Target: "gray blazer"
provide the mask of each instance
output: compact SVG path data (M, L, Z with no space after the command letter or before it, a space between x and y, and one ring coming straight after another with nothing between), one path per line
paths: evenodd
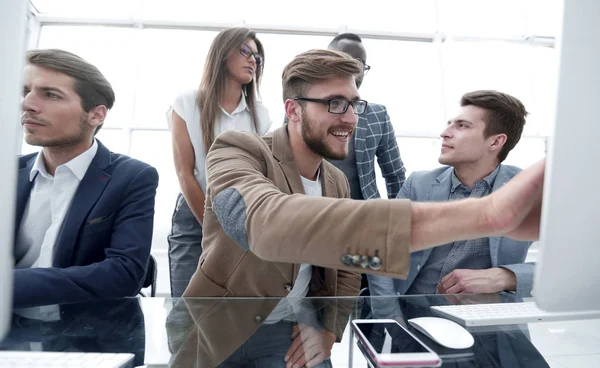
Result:
M521 297L530 296L533 284L534 263L524 263L530 246L532 242L517 241L504 237L490 237L489 242L492 267L501 267L511 270L517 277L517 295ZM426 172L415 172L406 180L397 198L407 198L413 201L447 201L449 196L451 186L453 167L445 166ZM376 275L368 275L369 287L371 295L388 295L405 294L432 252L432 248L412 253L409 273L406 279L397 279ZM521 170L513 166L501 165L491 191L496 191Z

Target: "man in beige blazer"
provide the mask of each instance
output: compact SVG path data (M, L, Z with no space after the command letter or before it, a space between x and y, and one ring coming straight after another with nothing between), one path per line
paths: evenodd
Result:
M329 367L327 360L333 343L341 338L353 304L328 303L324 305L307 307L294 302L308 296L357 296L360 285L360 274L354 271L311 266L307 263L283 261L276 262L264 260L252 252L238 235L225 230L237 220L235 203L238 199L237 195L228 196L226 191L216 198L208 185L204 225L203 254L198 268L183 296L240 297L291 297L289 303L276 299L243 303L223 301L213 306L208 302L187 301L188 317L179 305L172 314L170 327L180 324L175 330L186 331L184 320L189 319L188 325L198 324L193 333L180 336L184 346L175 342L175 335L171 334L172 347L176 346L180 362L189 360L191 350L194 359L206 366L220 364L226 359L225 364L243 363L233 353L243 342L247 350L257 350L249 346L257 336L270 335L273 340L262 345L272 345L287 338L287 346L271 354L281 367L288 365ZM366 108L366 102L361 101L346 107L345 113L327 113L327 120L305 117L306 124L311 124L312 129L322 129L317 126L324 123L335 129L337 146L334 152L322 152L309 145L328 144L323 137L309 137L298 135L302 117L295 113L289 124L262 138L251 134L249 144L259 143L250 168L260 183L250 184L258 191L274 189L282 195L295 194L300 197L350 198L349 186L344 174L322 157L338 157L347 155L347 142L357 121L357 103ZM319 72L322 76L307 84L321 84L325 94L332 96L349 96L354 103L358 96L355 92L354 75L360 72L360 66L353 60L334 55L307 56L298 60L308 71L299 71L307 78L315 78L310 75ZM294 344L295 340L306 340L308 336L314 343ZM208 171L209 181L223 176ZM291 338L299 329L303 330L304 337ZM305 167L317 163L314 171L307 173ZM272 227L267 217L262 225L266 228ZM229 338L219 338L224 330L228 331ZM336 61L338 66L328 66L327 61ZM322 227L318 232L326 231L326 224L321 222ZM310 327L303 319L314 320ZM295 227L294 220L284 226ZM232 157L244 158L231 151ZM285 243L286 239L273 240ZM260 361L261 367L268 364Z
M339 159L347 155L348 143L358 119L356 114L366 110L366 101L360 99L353 76L361 70L360 62L343 53L325 50L314 50L298 55L283 71L283 96L288 124L263 138L248 132L228 131L218 136L207 157L208 186L205 211L203 251L198 268L184 293L184 297L285 297L294 293L303 265L312 265L310 287L301 291L302 296L334 296L357 295L360 278L358 272L368 272L395 277L407 277L410 259L409 253L453 240L500 234L520 239L535 238L538 232L543 172L543 162L526 170L503 188L486 198L443 203L415 203L405 200L388 200L354 201L347 199L349 188L343 174L325 161L324 157ZM212 363L220 363L256 331L265 327L271 314L280 304L265 301L227 315L219 325L206 315L215 314L218 302L197 304L189 310L198 330L193 345L199 355L209 356ZM347 321L348 314L344 308L325 308L318 314L324 329L320 330L320 343L302 352L302 358L295 363L312 367L328 356L334 336L339 340ZM235 321L235 333L229 334L228 350L209 336L222 336L228 320ZM303 196L307 182L321 182L322 196Z

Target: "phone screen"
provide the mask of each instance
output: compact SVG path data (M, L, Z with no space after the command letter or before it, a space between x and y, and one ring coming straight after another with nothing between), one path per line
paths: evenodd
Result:
M378 354L411 353L430 353L425 347L404 330L401 326L396 323L389 323L357 323L356 325L367 339Z

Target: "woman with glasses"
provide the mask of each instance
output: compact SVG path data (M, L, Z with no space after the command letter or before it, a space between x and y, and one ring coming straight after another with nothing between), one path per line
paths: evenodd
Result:
M254 32L246 28L232 28L220 32L213 41L208 52L202 79L198 89L180 94L169 109L168 118L172 136L174 162L181 189L172 219L172 228L168 237L171 292L172 297L181 297L191 277L196 270L201 253L202 229L206 188L205 162L207 153L216 136L225 131L232 129L250 131L263 135L267 132L271 124L268 111L258 98L260 81L264 64L264 51L261 43Z

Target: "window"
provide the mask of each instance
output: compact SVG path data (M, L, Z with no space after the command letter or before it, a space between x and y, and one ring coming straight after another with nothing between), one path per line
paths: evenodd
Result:
M272 130L282 125L285 116L282 97L282 85L281 78L284 67L297 55L305 51L316 48L326 48L331 39L330 37L316 36L287 35L269 34L258 34L258 37L261 41L265 50L265 64L263 77L261 82L260 91L261 96L264 103L269 110L271 118L273 123L271 129Z
M136 85L134 119L134 126L138 127L167 128L166 112L178 94L190 89L197 89L200 83L206 57L211 43L217 32L178 30L147 29L138 32L138 38L136 58Z
M165 249L167 246L167 237L170 231L171 225L171 219L175 206L177 195L179 192L179 184L175 172L171 147L171 135L169 131L134 131L131 136L131 156L140 159L156 168L159 174L159 185L156 196L153 239L153 249Z
M125 154L129 154L129 146L128 137L126 133L123 129L115 129L107 128L103 126L99 132L97 133L96 138L102 142L110 151L117 153Z
M428 170L438 166L439 135L447 120L457 109L460 96L467 91L484 88L492 88L513 94L524 102L531 114L524 134L545 135L551 127L556 86L556 53L554 49L520 44L491 41L472 42L450 41L443 43L416 42L363 38L372 70L366 76L360 90L361 96L371 102L386 105L399 138L398 145L409 173L415 170ZM157 193L154 246L164 249L176 196L179 188L173 165L170 139L165 114L177 93L198 87L208 49L217 32L209 31L67 26L42 26L39 48L57 47L72 51L99 67L112 84L116 92L116 103L98 137L113 151L127 153L156 167L160 174L160 186ZM281 86L281 74L285 65L297 54L312 48L326 48L332 36L287 35L258 32L258 36L264 45L266 60L261 92L262 100L269 109L274 129L282 124L284 115ZM507 162L523 167L544 156L544 139L524 138L509 156ZM34 152L39 148L23 145L23 153ZM380 178L381 193L385 194L385 182Z
M115 106L110 112L105 123L105 127L115 127L130 126L132 119L134 102L137 90L135 84L135 71L139 61L136 55L135 42L135 30L127 28L97 27L47 26L42 26L39 44L39 48L60 48L74 53L95 65L105 76L111 84L115 92Z
M525 127L524 135L543 135L548 133L551 123L547 118L553 115L553 104L556 87L553 76L556 74L553 48L548 53L544 47L535 47L525 44L518 44L502 42L457 42L451 41L444 44L442 48L443 80L445 95L446 111L451 117L457 109L460 98L465 92L481 89L492 89L508 93L521 100L531 115Z
M360 90L361 96L369 102L383 104L387 107L397 135L412 134L427 134L436 136L438 131L437 126L444 118L442 103L441 74L438 46L431 43L366 39L363 42L368 53L367 62L372 68L365 77Z

